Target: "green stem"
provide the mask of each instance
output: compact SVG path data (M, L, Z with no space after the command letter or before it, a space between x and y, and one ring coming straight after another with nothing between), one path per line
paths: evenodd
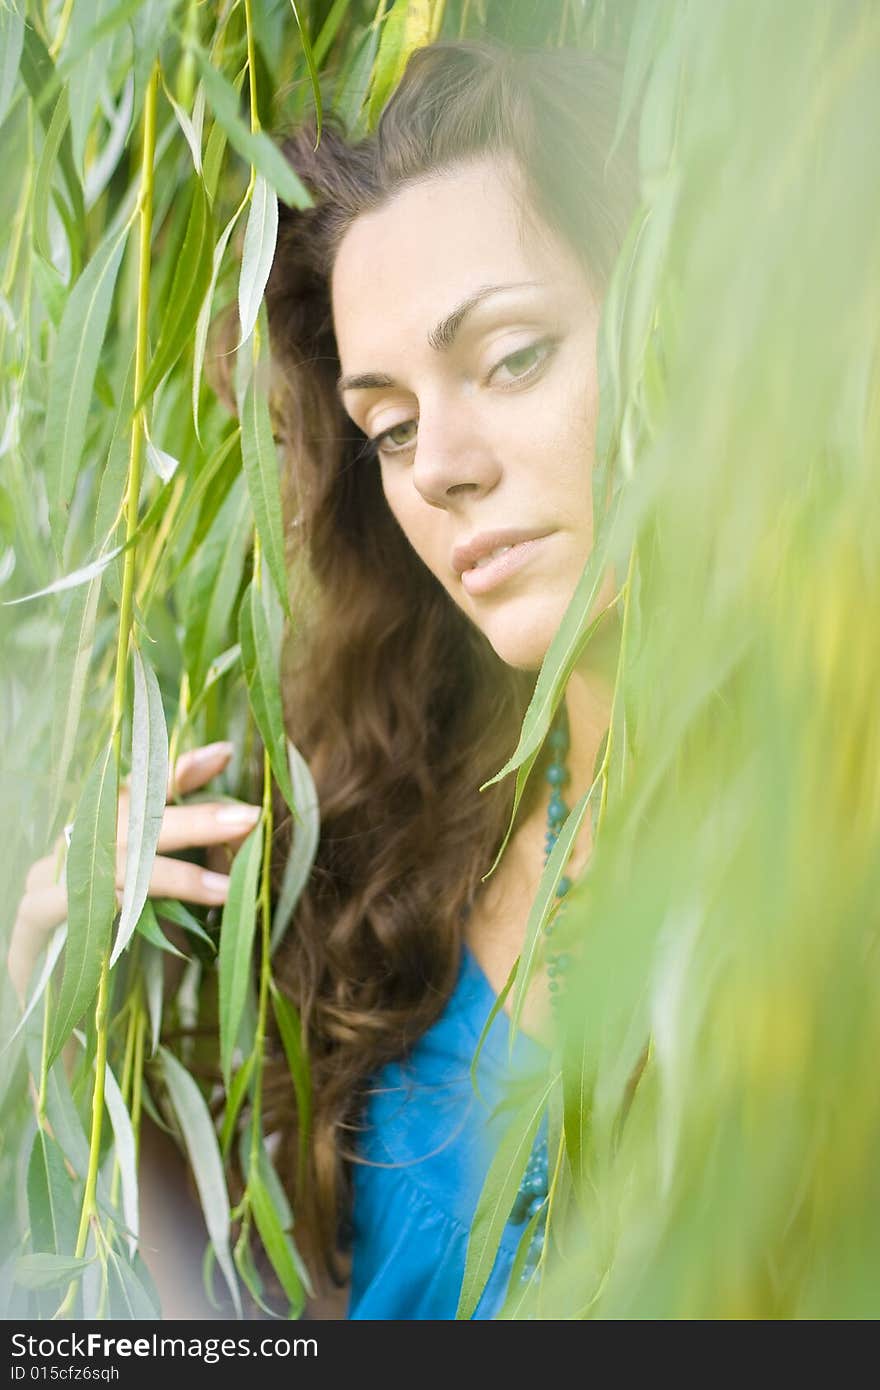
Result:
M54 62L64 42L69 27L73 6L73 0L65 0L64 7L60 18L58 30L49 50L50 56Z
M140 224L137 320L134 383L134 399L139 398L145 376L148 345L147 328L153 201L153 169L155 157L157 98L159 74L158 62L154 62L145 93L143 123L142 178L139 202ZM102 961L95 1020L97 1041L89 1161L75 1253L75 1258L81 1258L85 1251L89 1229L97 1214L95 1199L103 1119L109 987L109 948ZM131 546L125 553L118 633L112 715L112 734L116 781L116 802L118 798L122 744L122 728L133 605L135 547ZM132 425L126 504L126 540L130 540L137 527L141 475L144 447L144 418L142 409L136 413ZM66 1316L72 1308L77 1285L73 1281L56 1316Z
M255 47L252 8L252 0L245 0L245 13L247 40L251 128L253 133L260 132L260 125L257 102Z

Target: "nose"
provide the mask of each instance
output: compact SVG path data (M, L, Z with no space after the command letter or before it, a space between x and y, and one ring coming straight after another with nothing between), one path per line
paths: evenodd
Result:
M426 501L435 506L447 508L460 492L469 494L491 490L500 477L500 460L491 433L476 406L457 397L454 401L447 397L430 403L421 402L412 472L413 484Z

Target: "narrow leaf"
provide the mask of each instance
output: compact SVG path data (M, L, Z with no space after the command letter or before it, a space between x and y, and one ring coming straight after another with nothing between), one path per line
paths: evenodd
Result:
M498 1144L481 1191L469 1236L460 1298L456 1319L470 1319L475 1311L495 1261L503 1229L506 1224L529 1158L545 1107L556 1076L549 1079L538 1097L533 1097L515 1113L513 1120Z
M290 1305L288 1317L299 1318L305 1303L305 1292L300 1278L289 1235L283 1230L280 1218L258 1173L252 1170L248 1179L248 1193L258 1232L269 1259L281 1283Z
M119 1163L122 1187L122 1204L124 1219L130 1233L128 1237L129 1257L133 1256L137 1248L139 1227L138 1182L135 1138L130 1116L114 1074L108 1064L105 1068L105 1102L114 1134L116 1159Z
M149 1057L155 1056L159 1043L163 1008L164 986L164 974L161 950L148 949L143 952L143 976L150 1027L150 1042Z
M198 315L194 345L194 358L192 388L192 408L194 425L197 437L201 438L199 424L199 399L203 367L214 294L223 259L229 239L245 205L243 201L231 216L219 238L212 254L212 264L210 281Z
M232 864L227 901L223 909L218 960L219 980L219 1012L221 1064L227 1087L231 1078L233 1055L244 1011L256 920L256 898L263 848L263 823L261 820L240 847Z
M235 1121L247 1092L255 1060L255 1054L251 1052L238 1070L231 1086L228 1091L220 1140L221 1152L224 1158L227 1156L234 1132Z
M74 1188L64 1163L64 1156L55 1139L39 1127L33 1141L27 1176L28 1210L31 1243L36 1249L71 1256L75 1248L78 1223L78 1214L74 1198Z
M90 564L59 579L44 588L13 600L6 600L1 606L12 606L54 593L66 590L88 582L103 572L108 566L127 546L120 545Z
M107 951L116 907L115 870L117 804L117 779L112 741L99 755L86 781L74 821L66 868L68 907L68 927L64 971L54 1016L52 1039L47 1052L50 1067L72 1030L94 999L100 975L102 958Z
M211 279L212 255L208 201L201 179L194 176L191 182L192 191L188 221L167 299L158 340L135 409L141 408L176 362L192 333L192 329Z
M160 899L153 899L153 907L157 917L164 917L178 925L204 942L212 951L216 949L213 941L196 917L180 903L174 900Z
M287 738L288 761L292 783L298 826L293 829L291 847L285 867L280 890L273 915L271 946L272 953L285 935L293 911L312 870L320 836L320 811L317 792L308 764L294 744Z
M243 341L248 339L254 328L275 253L278 225L278 207L277 196L264 177L258 174L255 180L245 233L238 293L239 314Z
M21 59L24 40L24 18L12 7L4 4L0 9L0 125L5 119L13 93Z
M15 1273L16 1282L24 1287L33 1289L48 1288L64 1283L87 1268L91 1261L46 1253L36 1253L19 1257L16 1262Z
M168 739L161 694L156 677L149 663L135 645L133 653L134 695L126 868L119 928L110 961L111 968L130 939L146 901L165 809L168 780Z
M279 990L273 979L269 981L274 1012L295 1090L298 1126L299 1170L300 1181L304 1178L308 1140L311 1124L311 1079L307 1055L302 1042L301 1020L295 1007Z
M237 1314L242 1315L239 1290L232 1262L229 1243L230 1225L230 1210L221 1157L212 1118L197 1084L167 1048L160 1047L164 1078L179 1123L195 1178L210 1239L230 1291Z
M264 132L251 132L239 115L239 100L235 91L220 71L214 68L204 50L192 40L188 45L195 54L208 101L219 124L227 135L229 142L244 160L264 176L282 200L298 209L312 206L312 199L293 169L276 145Z
M115 284L128 230L127 223L120 231L113 228L83 271L72 290L63 314L51 366L45 429L45 461L50 520L56 551L60 555L62 537L82 452L97 366L106 331Z
M267 400L259 384L260 378L257 372L248 385L242 408L242 461L256 524L271 575L286 614L291 618L284 553L283 525L278 462Z
M310 39L307 26L303 23L295 0L290 0L299 32L304 54L310 76L315 103L316 123L316 149L320 139L322 128L322 100L316 59Z
M136 928L138 934L142 936L161 952L166 952L184 960L189 959L169 941L162 931L157 919L153 905L149 900L145 903L138 920Z
M537 892L530 908L523 945L520 954L512 1007L509 1035L509 1058L513 1057L516 1035L529 986L533 977L543 930L556 899L556 891L565 869L590 803L600 785L598 776L568 814L542 872Z
M287 741L285 733L278 667L275 661L268 623L260 592L252 581L241 602L239 613L239 639L243 666L252 711L269 756L272 770L288 806L295 812L294 796L287 756Z

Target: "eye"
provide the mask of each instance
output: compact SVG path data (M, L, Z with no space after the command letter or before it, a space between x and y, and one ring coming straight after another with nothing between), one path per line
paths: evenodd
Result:
M401 452L414 442L417 420L407 420L394 426L371 439L370 444L373 450L388 453ZM406 431L412 431L407 436ZM404 437L400 437L402 432Z
M556 346L555 340L546 338L529 345L510 354L499 362L489 375L489 380L493 379L503 367L511 373L513 381L521 381L534 375L550 357Z

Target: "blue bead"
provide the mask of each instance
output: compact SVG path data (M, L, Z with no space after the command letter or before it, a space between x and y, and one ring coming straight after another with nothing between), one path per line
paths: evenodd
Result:
M552 786L563 786L569 779L569 775L568 771L564 765L559 763L554 762L549 765L545 773L545 780Z
M557 820L560 816L565 818L568 809L558 792L554 792L550 799L548 810L548 818Z
M530 1219L538 1213L543 1206L546 1199L544 1194L537 1194L532 1197L527 1210L527 1216ZM540 1232L536 1230L533 1238L538 1239Z
M562 876L559 881L556 891L557 896L561 897L567 893L571 887L571 879L567 876Z
M558 990L559 986L559 981L556 979L550 979L548 987L551 992Z
M567 750L569 743L568 734L564 727L556 727L550 730L548 739L550 746L555 750Z

